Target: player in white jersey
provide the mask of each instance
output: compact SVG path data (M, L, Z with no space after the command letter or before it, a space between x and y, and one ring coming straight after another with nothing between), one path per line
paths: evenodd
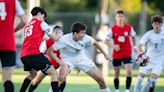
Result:
M157 78L159 77L161 72L162 72L162 65L164 61L164 33L161 29L162 23L162 17L157 15L151 18L151 22L153 29L149 31L145 34L144 35L141 39L139 43L139 52L142 53L144 52L142 48L146 43L147 45L147 49L146 54L150 59L150 61L148 65L144 67L140 67L139 72L139 74L134 88L134 92L148 92L147 91L148 88L149 92L154 92L155 87ZM143 79L145 76L149 71L151 71L151 75L149 79L146 82L142 88L142 90L140 91L141 84Z
M93 78L99 84L100 88L100 92L110 92L110 91L107 87L105 83L104 79L101 74L97 67L95 65L86 55L84 49L86 45L92 45L92 44L101 51L106 59L108 60L110 59L108 55L105 52L98 44L95 40L95 39L88 35L86 35L86 25L80 22L77 22L72 25L72 32L62 36L53 46L48 49L48 53L51 57L59 62L60 65L60 59L55 59L57 58L55 54L52 52L55 50L60 50L60 54L61 60L67 65L65 66L61 66L63 70L62 73L63 74L59 77L59 81L63 81L67 76L73 68L77 68L82 71L83 71Z

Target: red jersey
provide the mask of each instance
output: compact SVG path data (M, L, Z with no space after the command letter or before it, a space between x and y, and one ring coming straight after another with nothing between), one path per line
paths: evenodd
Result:
M49 60L54 67L58 67L59 65L59 63L51 58L49 58ZM46 42L46 44L47 48L48 48L54 44L54 43L51 39L47 39ZM60 57L60 51L58 50L53 52L56 53L58 58L62 59Z
M0 50L16 51L15 41L14 36L14 21L16 9L16 4L15 0L0 0L0 7L1 5L0 10Z
M24 31L24 40L21 50L20 57L27 56L27 55L31 55L40 54L39 48L42 41L43 35L44 37L44 32L42 31L41 26L42 21L35 18L34 18L25 26Z
M116 44L120 46L120 50L118 51L113 50L113 56L112 54L113 59L120 59L128 57L131 57L132 51L130 40L130 35L132 28L132 26L127 24L126 23L123 27L119 27L119 26L115 24L116 25L113 25L111 29L113 34L112 38L113 37L114 44Z

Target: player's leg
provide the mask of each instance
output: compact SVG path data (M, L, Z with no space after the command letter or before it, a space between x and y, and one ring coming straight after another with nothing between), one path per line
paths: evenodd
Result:
M12 78L12 74L15 64L16 55L15 52L11 51L0 51L0 57L2 65L2 80L4 84L3 83L5 92L14 92L14 85L11 78Z
M110 91L107 87L105 83L104 78L103 79L102 75L96 66L93 66L90 70L86 72L89 76L90 76L95 80L97 80L95 81L99 84L100 90L102 92L110 92Z
M147 65L149 66L141 67L139 69L139 73L134 87L134 92L140 92L141 86L141 84L146 74L150 71L151 67L151 65ZM141 92L142 92L142 91L141 90Z
M38 71L35 77L32 81L32 85L38 85L46 75L43 73L41 72L43 71Z
M127 72L126 77L126 91L124 92L129 92L130 87L131 85L132 79L132 75L133 65L131 57L128 57L123 60L126 72Z
M119 92L119 82L120 68L122 60L120 59L113 59L112 64L113 62L114 72L114 82L115 92Z
M140 72L137 78L136 82L134 86L134 92L140 92L141 86L141 84L144 78L145 74L141 73Z
M67 65L63 67L60 67L59 74L59 80L60 84L59 88L61 92L63 92L66 85L66 78L70 72L70 69L68 65Z
M159 63L155 65L154 66L152 70L152 73L150 79L150 85L149 92L154 92L155 90L156 83L157 79L160 75L162 71L163 67L162 68L162 63Z
M51 85L54 87L52 87L54 92L58 92L59 88L58 87L58 74L57 72L48 60L43 54L38 54L36 55L31 55L23 57L21 59L24 64L29 66L34 69L38 71L40 70L44 73L49 75L51 78ZM29 92L33 92L34 90L37 86L38 85L35 85L31 84L29 90Z
M27 71L29 71L29 75L27 75L27 76L24 80L20 90L20 92L25 92L33 79L36 75L37 73L37 71L33 69L29 68L26 66L24 66L24 70Z
M63 92L64 89L66 85L66 78L70 72L73 67L71 68L72 65L70 63L69 65L67 64L65 65L60 67L59 74L59 80L58 78L59 82L59 86L60 84L59 88L59 92ZM51 87L48 92L53 92Z

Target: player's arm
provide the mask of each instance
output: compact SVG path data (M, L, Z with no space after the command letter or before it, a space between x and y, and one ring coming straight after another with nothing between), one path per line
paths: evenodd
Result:
M14 29L15 31L16 32L25 26L27 22L26 16L24 15L24 11L20 4L18 0L16 0L16 13L20 21L18 24L19 25L16 25Z
M151 32L146 32L148 33L145 33L141 39L140 39L138 47L137 45L138 49L138 53L144 53L145 51L143 48L147 43L149 39L150 35L148 34Z
M143 53L143 51L144 53L143 46L140 42L138 46L138 51L139 53Z
M109 29L107 36L104 42L105 42L105 43L108 47L112 48L117 51L119 51L120 50L120 46L116 44L114 44L111 42L113 34L111 29Z
M52 41L56 41L62 36L60 35L56 35L52 32L54 31L52 29L51 31L49 25L45 22L44 21L41 23L41 27L42 29L45 33L46 34L50 37L50 39L54 40Z
M133 46L136 46L136 33L133 28L134 27L131 27L131 31L130 34L132 38L132 40Z
M48 56L51 56L49 57L56 61L61 65L59 66L64 66L65 64L62 60L58 58L56 53L53 52L55 51L53 47L54 46L52 46L48 48L47 52Z
M54 41L57 41L61 36L60 35L56 35L52 33L48 34L47 34L50 38L51 39ZM50 31L49 29L48 31Z
M20 15L22 16L18 16L20 20L19 24L16 26L14 30L16 31L14 32L16 32L25 26L27 21L25 15Z
M106 52L104 50L98 43L96 40L93 44L96 48L100 50L101 54L102 52L104 56L107 60L110 60L110 58Z

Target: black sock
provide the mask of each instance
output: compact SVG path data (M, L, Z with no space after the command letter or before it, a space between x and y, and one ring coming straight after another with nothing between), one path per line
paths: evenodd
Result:
M114 79L114 83L115 89L119 89L119 79L115 78L117 79Z
M131 77L127 77L126 82L126 89L129 89L131 85L132 78Z
M27 92L32 92L36 89L38 85L35 85L31 84L29 88L29 91Z
M5 92L14 92L14 84L10 81L6 81L4 84L4 88Z
M154 87L150 87L149 92L154 92Z
M66 81L63 81L59 88L60 88L60 91L63 92L64 89L66 85Z
M59 92L58 81L53 81L55 82L51 82L51 84L53 92Z
M20 92L25 92L30 84L31 82L31 80L27 78L25 78L20 90Z

